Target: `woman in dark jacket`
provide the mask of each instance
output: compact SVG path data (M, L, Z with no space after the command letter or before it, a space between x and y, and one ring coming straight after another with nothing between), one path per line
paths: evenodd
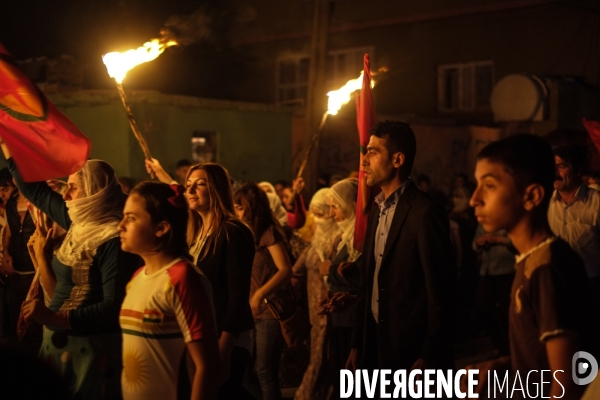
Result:
M252 352L252 329L254 324L249 302L250 280L254 255L254 238L249 228L235 216L229 174L224 167L216 163L202 163L191 167L186 178L185 193L189 208L188 233L188 240L190 251L198 268L207 276L211 283L219 338L223 382L219 391L219 399L234 399L241 398L243 377ZM146 161L147 168L155 173L158 179L166 183L175 183L159 164L158 160Z

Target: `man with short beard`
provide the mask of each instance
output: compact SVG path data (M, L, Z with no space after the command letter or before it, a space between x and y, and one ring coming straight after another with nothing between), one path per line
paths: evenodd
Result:
M454 364L452 347L453 285L456 271L450 239L448 215L444 207L422 192L410 178L417 149L415 135L408 124L400 121L379 122L370 132L371 136L362 163L367 185L381 187L381 192L376 198L370 213L361 262L361 276L357 308L357 324L353 329L352 348L346 368L406 370L451 369Z

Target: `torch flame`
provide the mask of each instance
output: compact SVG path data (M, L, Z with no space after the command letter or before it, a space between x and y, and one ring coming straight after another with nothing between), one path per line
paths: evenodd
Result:
M163 53L166 48L177 44L176 42L172 41L162 43L157 39L153 39L137 49L131 49L124 52L112 52L105 54L102 58L110 76L115 79L117 83L121 84L125 77L128 71L140 64L154 60L161 54Z
M337 90L328 92L327 95L329 97L328 102L328 109L327 114L336 115L343 105L347 103L351 98L351 94L355 91L360 90L362 86L364 71L361 71L359 78L355 79L349 80L344 86ZM371 88L375 87L375 81L371 78Z

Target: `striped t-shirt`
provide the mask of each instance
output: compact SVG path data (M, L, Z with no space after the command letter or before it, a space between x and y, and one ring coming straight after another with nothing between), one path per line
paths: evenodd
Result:
M212 296L209 280L188 262L182 259L176 259L168 265L147 276L145 267L140 268L134 275L127 287L127 293L120 311L120 324L123 335L123 363L122 386L124 400L141 399L147 400L156 399L167 400L176 398L178 370L186 343L204 338L216 337L217 333L212 302Z

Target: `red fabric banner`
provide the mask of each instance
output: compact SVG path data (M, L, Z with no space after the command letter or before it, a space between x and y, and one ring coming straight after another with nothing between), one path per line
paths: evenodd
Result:
M22 176L25 181L39 181L68 176L78 171L88 159L91 148L91 141L65 116L55 108L35 85L28 79L2 45L0 43L0 136L7 146Z
M376 124L376 117L371 87L371 80L370 63L369 54L364 54L364 70L362 86L359 97L357 97L357 124L359 136L360 150L359 180L358 191L354 244L355 249L362 252L365 239L369 213L372 203L373 190L366 183L362 166L362 158L366 152L366 148L369 142L370 136L369 130Z
M582 122L588 133L592 141L599 152L600 152L600 122L596 121L590 121L584 118Z

